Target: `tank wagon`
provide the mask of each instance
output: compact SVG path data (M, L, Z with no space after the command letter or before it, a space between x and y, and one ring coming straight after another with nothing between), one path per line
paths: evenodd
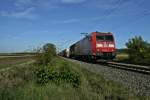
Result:
M98 32L92 32L92 33L84 37L84 38L70 46L68 53L69 51L69 57L79 59L95 60L102 59L111 59L111 60L115 58L116 54L116 50L115 41L113 34L109 32L108 33Z

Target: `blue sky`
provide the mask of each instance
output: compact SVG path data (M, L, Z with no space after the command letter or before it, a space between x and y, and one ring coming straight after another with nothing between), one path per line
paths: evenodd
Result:
M150 1L148 0L0 0L0 52L18 52L32 49L42 45L43 44L49 42L56 44L58 48L66 48L73 43L79 40L84 37L79 33L85 32L89 33L95 31L106 32L110 32L114 33L116 40L117 48L125 47L125 43L130 38L141 35L146 41L150 42L150 5L149 7Z

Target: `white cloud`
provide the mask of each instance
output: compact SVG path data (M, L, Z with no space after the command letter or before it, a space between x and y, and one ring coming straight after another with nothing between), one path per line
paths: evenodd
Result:
M33 0L16 0L16 4L31 4Z
M37 15L33 13L35 9L36 8L32 7L30 8L25 9L27 10L19 11L2 11L1 10L0 15L4 17L9 17L20 18L24 18L33 19L37 17Z
M29 7L34 7L38 9L53 9L58 7L58 5L57 4L61 1L59 0L18 0L14 1L14 6L18 8L22 8L20 9L24 8Z
M74 23L80 21L79 19L68 19L64 20L55 20L51 23L58 24L65 24Z
M61 0L62 3L81 3L86 1L88 0Z
M77 19L70 19L62 21L64 23L72 23L80 21Z
M58 6L58 4L63 3L71 4L76 3L81 3L86 1L88 0L16 0L14 3L15 6L20 6L18 7L27 5L30 6L39 6L37 7L41 6L39 7L52 6Z

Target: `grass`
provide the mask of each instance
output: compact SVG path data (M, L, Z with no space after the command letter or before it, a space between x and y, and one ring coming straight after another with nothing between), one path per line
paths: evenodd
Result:
M13 67L14 67L20 64L25 63L34 59L30 56L13 56L9 57L7 56L3 56L1 57L0 58L0 69L4 68Z
M35 66L32 65L33 62L26 62L28 63L23 63L19 65L11 67L11 69L0 71L0 89L7 88L9 89L10 88L18 87L23 85L27 83L28 82L33 79L33 71L35 67Z
M13 70L9 70L5 72L1 72L0 75L0 100L139 100L143 99L143 100L147 99L148 100L150 98L146 97L140 98L132 93L131 93L124 87L120 84L115 82L104 79L102 75L96 74L80 68L79 65L71 62L66 61L60 58L54 58L51 64L49 64L49 67L53 67L55 71L55 69L59 69L63 67L69 67L73 70L74 70L79 74L81 82L78 88L74 88L70 83L63 81L62 80L60 84L57 84L53 81L49 81L46 85L41 85L36 83L36 78L34 72L34 71L37 67L35 65L31 64L25 64L21 66L23 67L14 67L14 69Z
M116 58L115 57L114 61L125 63L138 65L147 66L149 67L150 65L148 62L149 61L145 61L147 60L143 58L143 61L140 60L134 61L129 58L129 54L128 54L124 52L123 54L123 52L119 53L118 51Z
M117 53L117 55L115 61L123 62L128 60L129 59L129 55L126 53Z

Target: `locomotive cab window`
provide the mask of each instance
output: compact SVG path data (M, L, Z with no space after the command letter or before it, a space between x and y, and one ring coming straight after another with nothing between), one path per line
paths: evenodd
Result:
M96 36L96 40L99 41L113 41L114 40L112 35L103 35L101 36Z

